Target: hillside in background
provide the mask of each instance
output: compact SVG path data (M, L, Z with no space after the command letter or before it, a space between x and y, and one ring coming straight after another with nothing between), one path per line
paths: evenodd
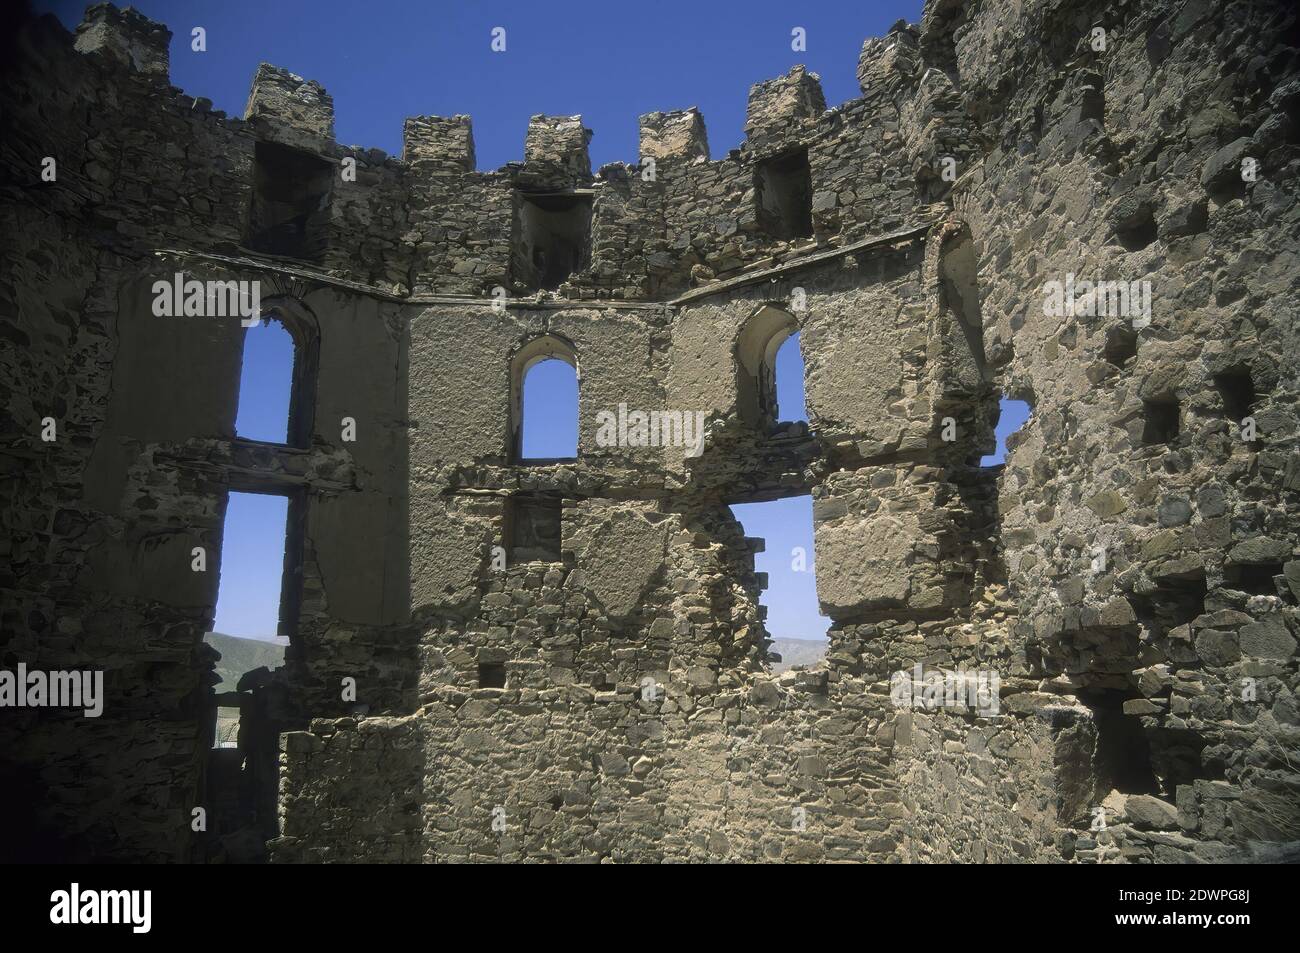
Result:
M238 637L212 632L205 635L204 641L221 653L221 658L216 667L217 674L221 676L222 682L216 687L216 691L234 691L240 677L247 672L262 666L273 669L283 665L285 646L262 640Z
M796 666L810 666L821 660L825 655L830 642L822 639L815 640L775 638L770 650L780 655L783 661L773 664L772 671L778 674Z

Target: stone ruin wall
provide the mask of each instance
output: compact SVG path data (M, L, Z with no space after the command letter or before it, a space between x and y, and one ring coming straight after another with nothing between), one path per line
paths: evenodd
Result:
M580 117L533 117L521 162L478 173L468 117L408 119L402 159L335 143L329 93L276 67L259 68L244 120L167 86L166 28L101 3L73 37L46 18L22 34L6 80L3 308L7 567L1 578L4 663L106 670L107 714L94 721L29 710L0 723L14 806L3 814L72 858L204 860L235 854L230 839L192 837L189 809L204 802L213 613L226 493L254 486L292 493L303 559L287 663L260 692L265 732L282 733L275 860L531 860L1211 861L1284 857L1299 839L1297 771L1296 303L1297 34L1294 16L1268 4L942 3L862 48L860 98L828 111L815 76L801 69L752 89L745 145L709 162L703 118L693 110L642 116L641 162L591 169ZM236 322L152 317L149 286L171 272L260 279L318 344L313 424L303 447L258 446L233 435L242 332ZM825 664L771 676L753 553L727 503L813 493L819 600L834 622ZM259 142L357 164L356 182L332 184L318 255L300 261L245 247ZM540 337L572 347L580 378L580 460L524 468L511 463L511 358ZM527 194L560 189L591 201L589 264L546 295L521 282L519 206ZM749 413L746 377L726 371L766 327L800 328L810 426L767 434ZM619 405L705 410L709 436L702 456L592 445L596 412ZM898 709L889 676L917 665L998 670L1001 714ZM1066 274L1153 282L1152 324L1042 314L1043 283ZM812 236L774 239L755 193L761 163L807 148ZM561 500L562 561L491 567L519 499ZM989 448L999 393L1034 406L1000 469L971 466ZM1248 373L1259 439L1243 444L1228 419ZM1147 417L1176 403L1179 433L1159 445L1146 440ZM59 157L58 186L29 184L44 155ZM506 687L480 687L480 666L503 666ZM191 546L208 547L209 573L188 572ZM339 699L341 678L357 679L361 710ZM336 420L358 419L362 439L342 444ZM1255 183L1233 175L1245 155L1260 160ZM35 439L47 414L60 421L57 443ZM958 160L955 185L937 173L942 156ZM956 443L939 438L944 416L959 422Z

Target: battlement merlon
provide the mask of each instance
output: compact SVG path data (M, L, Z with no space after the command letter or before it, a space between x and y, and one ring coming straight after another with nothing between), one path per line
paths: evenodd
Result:
M703 117L697 108L693 106L685 110L646 113L639 117L639 151L641 160L652 158L657 160L676 159L688 161L707 160L709 156L706 128Z
M896 91L901 87L914 82L922 67L922 54L920 48L920 29L900 19L891 28L885 37L869 37L864 41L859 57L857 76L860 89L865 96L880 91Z
M85 54L98 53L131 70L165 82L169 80L169 44L173 34L167 27L148 18L133 8L120 9L110 3L102 2L87 7L82 20L76 29L75 50Z
M766 132L787 127L790 123L819 117L827 108L818 74L807 71L803 65L796 65L785 75L757 83L749 91L745 131L751 139Z
M262 62L255 75L244 115L245 120L259 127L266 137L281 144L311 151L320 151L334 143L334 108L332 98L319 82L306 80L284 69Z
M471 117L462 114L450 117L426 116L409 117L405 120L403 130L403 161L415 164L435 164L440 167L469 173L475 169L476 161Z
M589 180L591 176L589 149L592 131L583 125L581 116L547 116L539 114L530 118L525 144L525 165L539 171L552 171L573 180Z

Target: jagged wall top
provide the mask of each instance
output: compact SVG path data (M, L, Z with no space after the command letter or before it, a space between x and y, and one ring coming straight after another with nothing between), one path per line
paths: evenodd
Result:
M101 54L141 74L166 81L169 76L169 44L172 34L167 27L148 18L133 8L120 9L107 2L89 6L76 30L76 48L79 52Z

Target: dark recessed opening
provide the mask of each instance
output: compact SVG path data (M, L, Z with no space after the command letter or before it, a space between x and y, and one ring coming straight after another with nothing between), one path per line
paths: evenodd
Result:
M755 171L755 182L759 227L768 237L778 240L811 237L813 233L811 212L812 198L811 176L807 150L803 149L760 162Z
M1148 217L1130 227L1118 231L1117 236L1122 246L1128 251L1135 251L1143 249L1155 241L1158 235L1158 225L1154 218Z
M517 193L513 274L516 282L530 289L555 290L573 274L589 265L592 204L591 196L568 193Z
M482 662L478 664L478 684L480 688L504 688L506 684L506 671L504 663Z
M1101 796L1112 789L1127 794L1158 794L1160 789L1153 770L1149 742L1138 716L1124 714L1122 705L1126 699L1134 696L1116 691L1080 692L1080 699L1092 710L1097 731L1097 739L1094 757L1094 767Z
M1115 367L1121 368L1137 354L1138 333L1131 328L1124 326L1117 326L1110 329L1106 335L1104 354L1106 360Z
M1163 577L1156 589L1145 594L1130 594L1129 599L1140 622L1148 628L1155 637L1163 637L1174 629L1187 624L1205 611L1205 601L1208 591L1202 568L1189 571L1185 578Z
M1203 755L1207 744L1205 737L1196 731L1188 729L1160 727L1151 732L1147 739L1152 751L1152 762L1162 787L1162 795L1173 796L1179 786L1193 783L1196 779L1221 778L1223 774L1222 766L1214 756L1207 758Z
M1144 426L1142 436L1142 443L1148 445L1156 445L1172 443L1177 437L1179 432L1179 406L1176 400L1171 397L1143 401L1144 417Z
M1236 367L1214 376L1213 380L1223 402L1225 412L1228 418L1238 423L1243 419L1251 415L1256 397L1252 377L1246 368Z
M1283 567L1281 563L1262 563L1258 564L1230 564L1225 567L1225 584L1229 588L1255 595L1277 595L1277 588L1274 577L1283 574Z
M509 563L514 564L535 561L558 562L562 560L561 536L562 514L562 501L558 498L518 496L511 500L507 512L507 537L509 541Z
M328 239L329 205L334 172L333 164L311 154L272 143L259 142L255 145L253 191L246 244L250 249L272 255L312 260L319 258L326 250Z
M549 798L549 804L552 810L559 811L563 804L563 795L556 793Z

